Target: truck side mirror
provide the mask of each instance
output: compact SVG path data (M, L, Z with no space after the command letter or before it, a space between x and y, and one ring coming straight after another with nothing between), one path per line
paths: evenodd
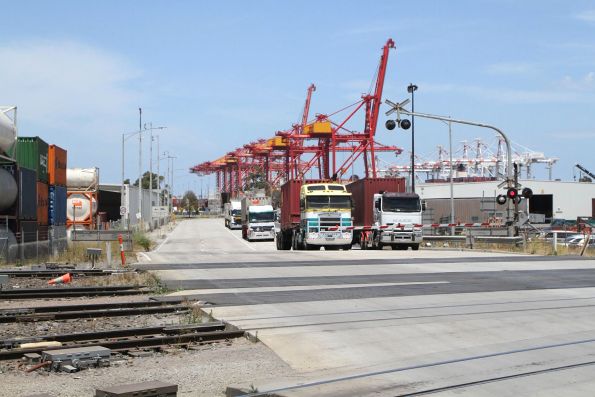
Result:
M422 211L426 211L427 207L427 203L426 200L422 200L421 205Z
M381 202L380 200L376 200L375 203L375 207L377 210L381 210Z

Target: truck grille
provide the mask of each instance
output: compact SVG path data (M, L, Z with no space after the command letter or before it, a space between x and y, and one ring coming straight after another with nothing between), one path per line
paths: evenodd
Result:
M321 230L325 230L331 227L341 226L341 218L339 217L321 217L319 218L320 224L320 226Z

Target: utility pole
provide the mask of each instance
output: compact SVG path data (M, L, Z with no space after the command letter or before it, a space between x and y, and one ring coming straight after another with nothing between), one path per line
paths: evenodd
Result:
M150 151L149 174L149 218L150 222L149 229L150 230L154 229L153 228L152 207L153 209L152 190L153 190L152 185L152 151L153 135L152 131L153 129L152 122L149 123L150 127Z
M139 107L139 173L138 186L139 190L138 199L138 216L137 218L139 222L139 227L142 231L143 224L142 226L142 108Z
M158 192L159 206L163 205L162 204L161 199L161 193L160 174L160 145L159 147L160 141L160 137L161 136L157 135L157 172Z

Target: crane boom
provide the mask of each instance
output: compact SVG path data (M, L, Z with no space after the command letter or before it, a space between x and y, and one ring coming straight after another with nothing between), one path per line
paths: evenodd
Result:
M577 168L595 180L595 174L594 174L581 165L577 163L575 166Z
M306 125L308 120L310 106L312 94L316 90L316 86L313 84L311 84L308 89L307 92L307 96L305 104L301 122L301 126L302 132Z

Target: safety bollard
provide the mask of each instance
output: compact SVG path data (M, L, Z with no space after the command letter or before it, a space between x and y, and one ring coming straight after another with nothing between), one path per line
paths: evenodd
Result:
M118 239L120 247L121 258L122 266L124 267L126 264L124 251L123 240L122 234L118 234Z

